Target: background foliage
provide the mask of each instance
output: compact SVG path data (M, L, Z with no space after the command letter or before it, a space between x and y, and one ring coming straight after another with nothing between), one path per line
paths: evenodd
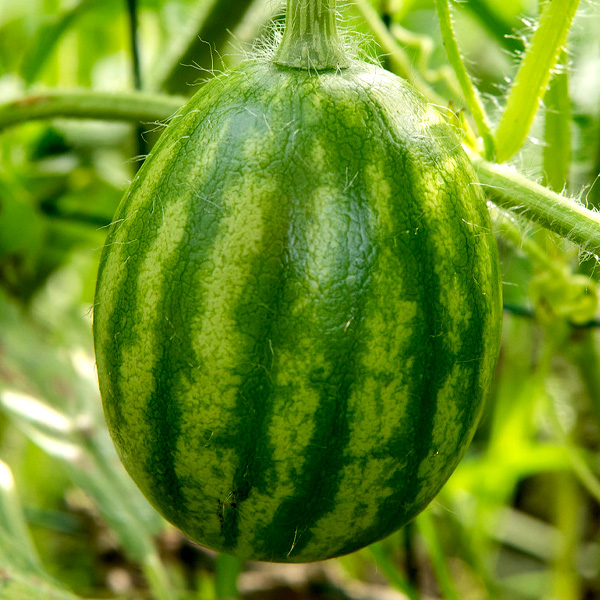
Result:
M176 599L273 598L374 599L401 598L487 599L590 599L600 597L600 371L597 304L598 244L577 246L521 216L498 205L527 206L518 188L504 187L486 165L507 160L530 179L596 208L600 200L600 6L596 0L540 2L533 0L466 0L452 5L453 25L447 19L447 0L360 0L340 4L346 27L368 55L411 81L448 113L477 161L489 159L479 173L488 190L502 257L505 304L503 347L494 387L483 422L468 455L440 495L417 520L383 542L340 560L309 566L240 565L236 560L197 548L160 520L121 469L105 429L95 376L90 327L95 273L107 226L123 192L163 125L152 121L166 117L216 71L242 60L257 38L272 31L271 20L281 18L281 4L273 0L0 0L0 103L0 200L0 599L143 598ZM156 104L138 105L138 124L105 120L117 110L110 96L99 96L103 110L92 112L81 97L70 97L60 119L35 120L40 94L70 88L124 93L136 89L155 94ZM580 236L551 217L541 222L580 241L593 238L593 222ZM79 113L104 120L68 119ZM457 42L466 65L452 49Z

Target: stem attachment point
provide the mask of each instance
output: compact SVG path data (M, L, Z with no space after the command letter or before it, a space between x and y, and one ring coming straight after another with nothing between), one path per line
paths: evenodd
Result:
M335 0L288 0L284 31L282 39L274 59L275 63L284 66L306 70L314 70L318 71L343 68L348 67L350 62L347 56L341 39L338 33Z

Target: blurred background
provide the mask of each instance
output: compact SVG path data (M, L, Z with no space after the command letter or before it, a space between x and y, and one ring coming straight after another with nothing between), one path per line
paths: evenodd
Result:
M94 598L215 600L228 598L361 600L414 599L591 600L600 597L600 371L597 303L598 257L490 204L501 252L505 300L503 346L495 382L482 423L470 451L440 495L417 520L381 543L341 559L305 566L244 564L196 547L154 513L121 468L105 428L96 380L90 325L97 264L109 223L126 187L159 134L160 123L136 125L88 120L54 119L13 125L0 105L0 599ZM107 91L141 90L168 94L181 104L211 76L267 46L282 15L282 1L259 0L0 0L0 104L56 88ZM512 162L521 173L596 206L600 203L600 6L595 0L582 0L561 61L527 143ZM462 96L443 48L433 0L365 0L339 3L344 25L359 53L404 76L413 77L456 114L457 128L470 124ZM492 119L496 120L526 44L535 29L539 8L536 0L467 0L453 5L458 42ZM564 135L549 134L558 114Z

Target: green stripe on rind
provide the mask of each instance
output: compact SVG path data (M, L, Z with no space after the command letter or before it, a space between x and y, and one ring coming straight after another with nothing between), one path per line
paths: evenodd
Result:
M287 251L286 261L294 266L294 273L287 273L284 281L292 281L297 289L305 281L300 304L288 303L289 309L280 315L276 290L265 289L265 282L256 277L251 277L242 294L233 298L220 298L219 303L225 302L239 305L240 323L232 323L232 330L238 332L241 324L251 339L263 339L257 344L263 348L248 352L241 344L237 353L240 362L253 361L257 364L237 385L240 398L259 397L266 424L274 434L282 430L281 421L273 428L272 421L277 420L278 414L272 414L270 395L282 396L281 386L288 386L289 404L309 410L301 396L294 398L294 391L289 389L289 377L296 377L298 381L306 381L316 377L324 378L326 372L330 373L342 372L340 356L333 362L324 357L321 366L315 363L315 344L308 348L305 364L308 371L297 377L298 364L303 362L299 359L296 344L289 342L296 338L302 342L303 336L293 336L296 325L302 325L305 335L308 321L314 322L315 336L326 335L325 325L329 327L333 312L338 319L339 301L329 303L329 314L314 314L314 304L324 308L326 303L318 299L340 277L337 273L339 258L335 252L336 247L342 246L347 242L344 231L336 222L338 216L339 200L335 193L336 188L322 187L310 198L298 193L299 181L294 192L287 186L281 187L281 196L276 199L281 214L276 219L271 208L268 212L271 233L279 231L273 224L285 217L295 216L289 227L288 247L282 251L283 237L275 235L264 241L266 245L255 254L262 259L265 273L275 273L274 282L278 287L277 265L269 266L269 260L281 263ZM237 529L237 514L243 515L244 525L260 530L260 515L251 515L245 507L249 504L264 506L274 502L283 504L277 511L277 519L273 520L272 513L266 517L265 526L274 531L273 535L256 536L256 532L246 531L242 538L269 538L271 543L261 551L267 556L271 554L276 557L293 547L294 540L278 522L287 523L288 519L284 516L289 509L298 512L298 506L306 511L306 505L312 498L300 498L296 495L291 501L292 508L285 509L285 482L292 483L293 474L301 473L297 456L302 447L316 455L324 453L317 444L323 445L329 440L313 438L324 437L322 432L299 440L291 448L294 458L291 462L289 451L285 462L283 458L287 447L281 445L281 440L270 440L268 435L255 451L260 455L260 462L255 458L247 459L243 432L239 432L237 454L241 460L229 494L218 501L223 508L222 522L225 548L230 549L232 530ZM251 189L236 194L241 211L251 211L256 204L270 205L269 195L257 189L253 195ZM332 408L322 402L318 405L322 392L313 380L315 408L333 414ZM254 434L260 441L262 437L259 420L250 417L250 423L245 419L247 429L254 429ZM250 174L244 177L245 182L276 181L278 176L263 172L264 177L254 179ZM230 242L223 242L229 260L238 255L239 250ZM263 304L268 310L262 316L248 313L249 307ZM246 261L244 273L255 273L257 269L243 257ZM259 165L253 165L252 156L248 154L243 161L249 169ZM214 353L215 332L205 340ZM280 294L297 297L300 290L284 290ZM242 404L234 408L237 416L248 412ZM250 138L248 146L255 140L259 140L264 132L258 131ZM319 475L312 464L308 474L314 478ZM231 289L232 282L222 282L221 289L226 290ZM273 480L282 494L273 496ZM330 340L323 350L323 355L331 353ZM239 227L224 227L225 231L244 231ZM216 440L219 449L227 447L223 440ZM283 471L271 468L274 463L285 467ZM346 316L340 323L340 332L344 329ZM270 453L276 453L276 462L269 458ZM253 387L260 385L264 388L258 393ZM233 439L238 429L234 426L231 435ZM332 263L328 266L327 255L332 256ZM324 424L325 419L316 419L316 423ZM315 171L321 170L320 165L314 164ZM316 302L306 302L313 295ZM244 502L250 493L251 503ZM281 533L281 542L277 541L277 533ZM264 329L264 335L257 335L260 329ZM272 472L265 475L265 466ZM326 400L334 399L336 395L332 394ZM295 482L290 491L296 491ZM188 440L195 436L182 436ZM361 282L357 281L354 285L360 287ZM312 253L305 253L309 246ZM309 256L311 261L302 263ZM344 256L343 265L349 260ZM281 230L288 229L285 223ZM289 420L289 411L284 417ZM244 297L251 300L244 303ZM307 463L313 462L304 457Z
M440 260L430 239L434 219L442 216L428 214L426 198L414 197L412 190L421 189L406 184L411 172L410 155L406 150L406 140L400 138L390 153L372 156L379 164L376 174L374 166L366 175L368 181L388 182L391 189L386 200L379 190L381 222L377 229L387 234L387 240L380 240L378 245L389 263L376 272L379 276L373 295L377 302L366 311L369 316L383 315L396 322L392 309L401 310L408 296L414 303L415 309L410 334L394 336L394 329L389 326L375 334L365 355L372 356L383 349L386 353L380 363L377 397L385 388L381 381L395 370L402 372L405 382L403 391L397 397L404 409L399 420L395 421L396 413L392 405L387 406L387 413L380 419L388 421L388 435L382 438L369 455L362 468L354 453L361 446L351 439L348 460L351 475L338 502L341 506L349 504L350 490L359 490L361 498L369 498L369 492L378 497L378 505L369 512L366 507L355 506L354 513L349 521L346 544L337 547L338 552L345 553L382 536L393 524L406 521L413 509L408 499L414 499L419 481L415 473L431 446L432 421L437 409L436 394L439 379L444 378L447 365L439 360L445 356L439 351L440 337L439 330L443 325L444 303L432 301L439 295L441 285L434 266ZM356 418L357 430L364 425L365 408L357 403L360 418ZM341 537L333 519L329 525L332 536ZM407 455L395 457L399 448L411 448ZM374 376L372 370L358 379L367 381ZM379 429L371 424L368 429L373 432ZM407 364L405 357L409 357L411 364ZM393 229L385 232L386 225ZM383 344L380 337L388 338Z
M398 95L399 80L367 67L312 77L261 64L247 64L227 77L211 83L164 139L121 210L122 226L113 228L110 250L101 270L96 311L96 341L106 414L121 455L134 478L163 514L199 542L246 557L280 561L314 560L346 552L384 536L416 513L442 485L470 441L496 357L500 316L497 260L485 207L456 142L438 116L405 91ZM164 193L174 226L160 228L160 220L128 221ZM153 268L155 254L165 260Z
M306 198L307 212L303 229L294 239L296 248L312 250L295 261L298 282L303 288L300 302L292 303L280 318L289 320L292 327L303 329L297 345L287 336L275 341L274 377L273 396L288 397L292 405L286 410L274 405L278 417L270 446L274 454L285 457L294 468L296 480L292 493L282 499L271 522L254 532L254 546L268 557L285 556L291 560L311 541L313 524L321 514L333 508L332 500L338 488L337 472L343 459L341 450L347 442L347 400L353 385L353 352L359 344L356 329L345 326L353 312L360 318L362 299L366 294L366 274L364 269L347 267L358 254L353 247L365 233L363 223L352 227L347 216L351 209L335 189L319 188L311 197ZM285 426L282 421L299 406L301 414L307 409L299 392L303 387L313 400L311 433L304 443L302 468L294 456L299 452L297 447L281 449L276 429ZM298 391L281 385L291 377L304 382ZM313 340L313 344L302 344L304 335ZM276 467L274 474L281 477L281 469ZM354 282L345 285L345 278ZM293 481L291 472L287 481ZM368 246L362 252L371 251Z
M337 247L327 249L332 261L336 253L341 257L346 247L351 249L351 255L343 258L343 264L362 264L363 282L353 273L346 274L355 279L360 294L347 289L342 296L352 301L347 308L339 307L340 319L338 330L342 338L352 336L354 343L342 342L338 349L329 335L328 341L332 355L338 357L337 367L343 372L352 373L353 385L348 391L344 403L346 439L336 431L336 438L343 442L336 447L326 440L321 452L326 462L318 461L311 475L322 480L305 486L312 493L312 498L295 498L288 501L290 509L282 513L287 519L277 519L272 529L279 529L279 538L283 539L284 523L294 523L292 544L288 525L287 560L309 560L316 555L339 552L347 538L361 539L366 518L358 514L355 493L368 505L371 499L385 497L386 485L377 485L361 495L364 482L380 484L370 472L385 477L388 469L398 467L393 453L380 461L373 456L373 440L360 440L360 433L365 423L365 400L376 404L385 384L385 374L373 377L373 368L369 371L359 364L362 355L372 356L373 347L362 350L369 342L364 337L375 338L375 334L368 331L367 325L371 317L377 318L377 309L388 302L389 287L373 288L379 270L385 268L378 264L381 258L375 249L381 247L381 240L374 240L376 231L384 230L388 222L372 222L373 202L379 198L382 205L391 198L383 198L383 189L374 194L369 188L373 180L361 175L365 170L363 155L372 160L386 160L384 148L363 139L364 124L368 123L376 130L382 127L381 119L369 110L365 114L345 99L328 108L338 116L334 125L340 124L344 131L332 126L328 139L317 145L330 149L332 165L327 165L326 170L335 170L335 163L343 160L347 173L342 170L345 180L336 182L338 189L344 189L351 208L340 202L337 212L350 222L363 221L357 241L353 244L341 237ZM336 147L335 140L341 138L356 151L350 154L344 146L338 151L331 151ZM369 397L361 390L363 383L370 375L374 384ZM385 420L391 420L398 406L388 406ZM259 538L270 540L276 535L271 531L259 533ZM299 510L304 504L309 508L310 520ZM380 306L374 307L371 296L379 294ZM332 220L322 209L320 219L326 223ZM317 423L327 427L328 419L317 417ZM370 453L369 460L361 460L361 452ZM405 225L400 219L395 226L400 228ZM387 494L393 494L393 489L387 487ZM367 274L375 274L368 280L364 279ZM344 512L344 505L349 505L348 513ZM335 396L322 400L332 402ZM322 135L317 135L316 142L321 141ZM370 426L371 433L379 430ZM401 164L403 156L397 156ZM363 309L366 300L368 309Z

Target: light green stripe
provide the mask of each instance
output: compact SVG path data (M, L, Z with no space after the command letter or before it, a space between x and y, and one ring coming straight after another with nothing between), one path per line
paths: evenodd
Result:
M240 542L237 549L243 555L250 555L256 544L264 545L264 540L255 539L256 533L271 523L278 508L286 499L294 496L298 490L298 476L307 465L304 456L313 436L315 425L315 413L319 406L320 394L306 384L308 370L329 367L322 353L316 352L313 344L308 340L293 348L282 346L275 356L279 371L274 387L273 399L278 404L277 411L271 417L267 431L269 446L272 451L269 456L269 465L265 473L266 480L277 482L276 488L266 491L253 487L247 501L242 506L239 523Z
M161 191L170 192L172 187L176 188L175 182L169 177L178 175L177 169L182 167L179 155L181 151L180 143L188 143L189 136L182 136L172 143L169 149L160 153L160 159L154 160L151 155L132 183L129 192L122 202L123 210L119 209L117 214L122 215L113 228L110 250L106 257L103 265L96 298L97 314L96 333L99 337L99 348L110 348L110 341L106 339L106 334L110 330L109 323L113 316L117 293L122 293L122 283L127 274L126 265L130 258L130 246L137 241L130 239L131 223L137 219L150 217L138 217L139 211L149 211L151 215L157 210L164 210ZM220 138L202 145L203 151L197 154L195 162L188 163L189 171L186 175L186 180L191 184L198 175L208 171L208 167L214 161ZM221 130L222 136L227 129L227 122ZM191 190L186 188L186 198ZM137 185L141 178L142 183Z
M180 248L189 214L190 203L196 201L194 187L210 172L220 140L203 144L203 153L192 162L184 174L180 173L181 161L176 159L181 149L176 145L172 146L171 155L166 156L139 175L143 183L131 193L123 219L132 222L118 228L114 234L111 250L107 256L98 291L97 302L101 304L96 330L100 336L99 347L108 352L114 351L114 345L105 336L115 318L124 329L115 333L124 337L120 371L119 375L113 374L107 379L120 381L121 388L114 391L127 426L124 430L134 431L145 422L145 410L155 385L152 374L161 345L154 332L158 318L157 309L162 298L166 276L165 266ZM132 230L143 233L147 240L153 240L136 273L136 279L124 290L123 285L128 273L127 264L132 257L129 250L137 240L127 239ZM139 303L131 307L128 318L115 313L119 299L116 294L136 294L135 298L125 298L130 304ZM142 455L142 449L137 448L137 438L118 439L121 451L128 455ZM143 470L144 460L130 460L124 455L123 460L136 471L136 477L145 479ZM181 178L187 183L178 197L177 190L181 190ZM123 430L120 423L114 423L115 431ZM143 457L149 456L150 448L145 446ZM136 448L129 448L126 443L133 440ZM169 203L163 203L163 192L169 198ZM143 439L150 430L146 428L142 433ZM106 371L99 363L99 373ZM179 139L189 141L189 135ZM152 225L153 218L160 225ZM197 146L202 140L194 140ZM150 356L151 349L157 353Z
M224 503L232 500L233 481L240 462L239 449L212 445L211 440L230 436L232 431L242 428L238 403L244 361L254 341L245 336L238 326L236 314L251 278L256 276L249 268L263 252L266 227L264 209L272 203L268 199L279 196L277 179L246 173L238 174L227 182L222 198L223 215L211 254L204 261L195 278L196 300L201 306L198 316L189 327L198 333L194 337L191 375L179 381L177 393L180 399L181 431L177 446L176 472L181 481L187 510L198 515L206 540L220 536L221 523L217 517L217 501ZM246 146L246 156L251 159L253 141ZM239 508L242 521L244 507Z
M468 323L473 317L473 301L472 290L467 288L467 278L472 276L474 249L468 250L475 245L468 237L480 234L475 224L479 219L478 214L470 204L464 201L464 195L470 200L472 195L466 190L458 189L462 182L448 184L453 174L463 171L454 156L446 156L442 163L438 160L437 169L429 169L423 189L423 206L428 212L428 220L434 229L430 238L435 254L442 258L432 264L439 283L439 304L443 309L445 316L442 334L444 344L451 355L456 355L462 350L464 333L468 328ZM444 404L439 405L438 411L443 411ZM461 222L457 223L457 212ZM460 226L460 230L455 229Z

